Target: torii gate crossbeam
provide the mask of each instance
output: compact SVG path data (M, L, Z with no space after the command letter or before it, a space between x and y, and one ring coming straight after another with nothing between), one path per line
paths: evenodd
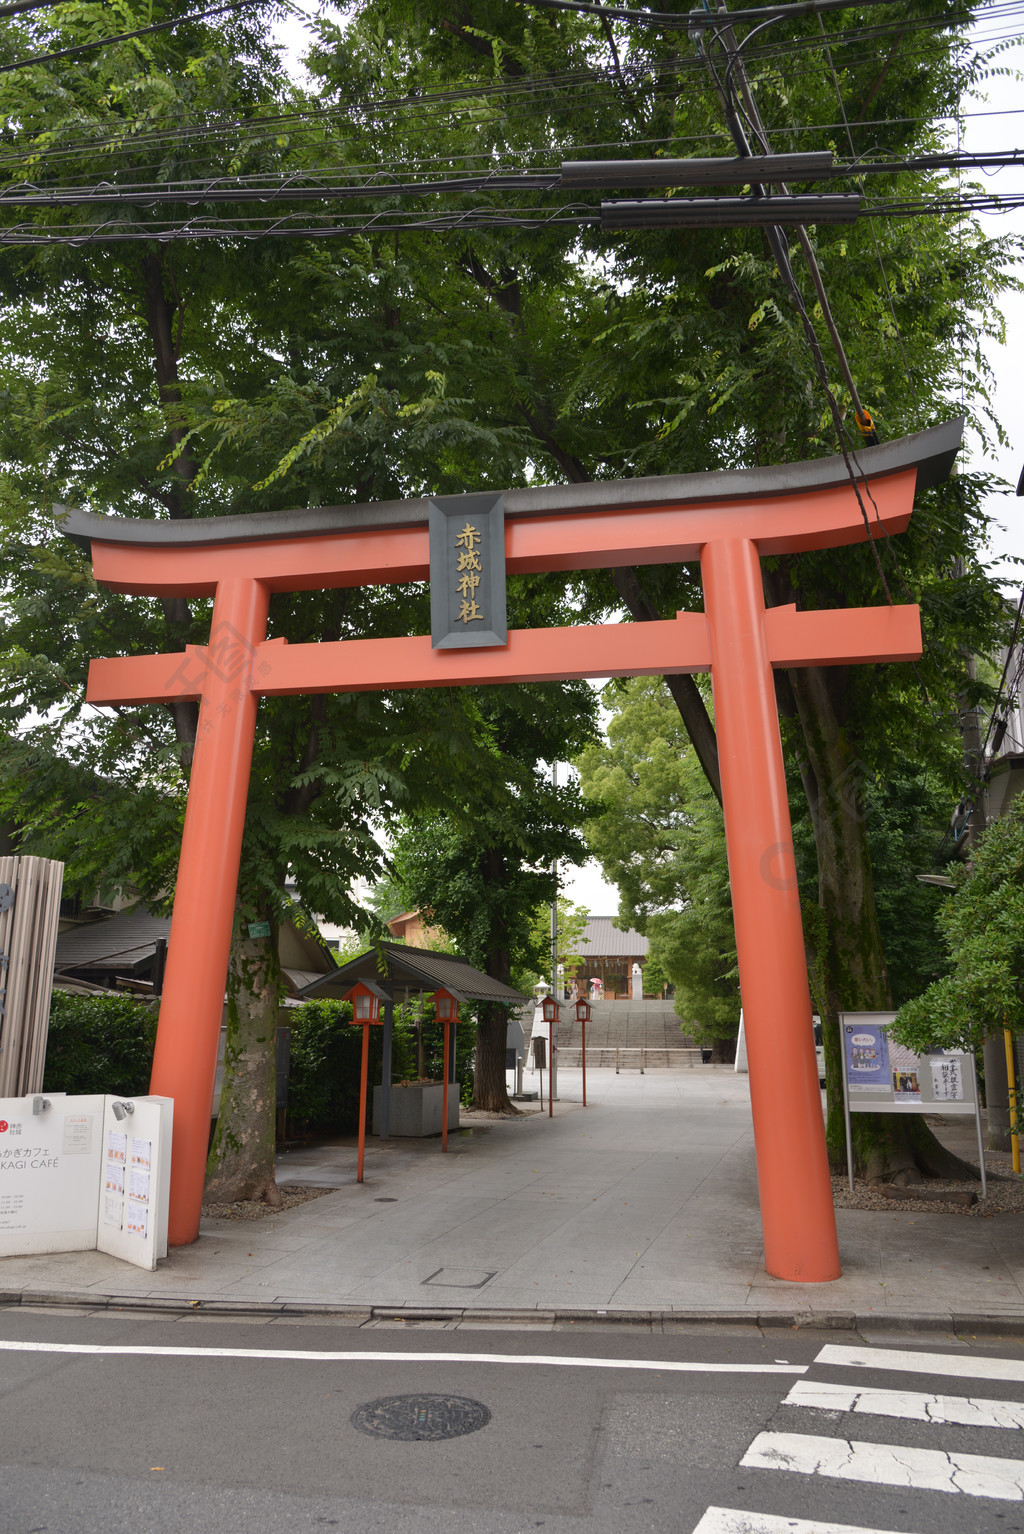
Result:
M859 453L860 500L840 459L703 475L512 491L504 495L506 568L515 571L567 570L700 560L706 609L660 622L511 632L506 645L477 649L433 649L429 638L403 637L292 645L265 637L271 592L426 580L429 576L426 501L218 518L182 524L65 513L65 532L91 548L96 579L123 593L215 597L209 644L177 654L95 660L86 695L92 703L143 704L189 698L200 700L199 726L184 827L151 1088L175 1100L170 1242L184 1245L198 1235L215 1067L259 696L613 675L711 672L735 921L767 1271L780 1278L817 1283L839 1277L840 1266L811 1026L811 1010L772 671L780 667L912 660L921 654L919 613L913 606L814 612L764 608L760 556L853 544L868 538L862 504L870 505L873 536L900 532L910 519L915 489L946 478L960 443L961 421Z

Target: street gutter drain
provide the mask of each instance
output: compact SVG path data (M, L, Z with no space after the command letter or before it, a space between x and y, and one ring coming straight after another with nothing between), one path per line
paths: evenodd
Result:
M386 1397L359 1406L349 1418L354 1427L368 1435L403 1442L447 1440L479 1431L490 1422L491 1414L487 1407L472 1398L432 1393L421 1393Z

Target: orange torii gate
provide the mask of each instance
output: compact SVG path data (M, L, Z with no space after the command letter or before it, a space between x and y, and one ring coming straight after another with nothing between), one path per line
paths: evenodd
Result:
M804 612L765 607L759 556L847 545L868 539L864 505L875 537L907 527L916 488L941 482L952 467L963 429L959 420L858 454L860 501L841 458L709 474L514 490L503 495L505 564L514 573L700 561L706 610L655 622L514 631L486 637L487 648L434 648L429 636L294 644L265 638L270 593L427 580L430 575L427 500L172 522L112 518L70 509L63 530L91 550L96 580L125 594L214 598L209 644L178 653L95 660L90 667L87 700L99 704L143 704L198 698L200 707L150 1091L175 1099L170 1242L185 1245L198 1235L216 1058L259 696L627 675L711 672L719 750L767 1269L776 1277L811 1282L835 1279L840 1271L772 668L909 660L921 655L919 612L914 605ZM475 514L475 496L441 498L435 506Z

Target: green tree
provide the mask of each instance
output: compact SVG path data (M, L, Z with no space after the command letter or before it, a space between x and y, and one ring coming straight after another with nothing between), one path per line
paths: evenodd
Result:
M556 902L556 948L557 964L567 971L583 962L581 940L591 913L559 892ZM542 978L550 982L551 956L551 902L538 907L533 917L529 947L531 952L543 951L546 961L538 968L527 967L514 973L513 984L525 991L530 991Z
M892 1030L896 1039L921 1052L937 1046L973 1052L980 1049L986 1037L1007 1027L1017 1033L1024 1031L1024 803L1017 798L1006 815L994 821L975 845L970 869L955 868L956 892L939 907L938 925L946 950L947 973L901 1007Z
M651 232L617 237L554 222L526 233L509 226L448 236L374 234L308 246L157 245L7 256L9 316L17 315L3 461L15 464L19 506L71 494L150 515L188 502L200 512L493 486L541 474L575 481L771 462L835 451L829 411L812 377L800 322L760 232ZM719 152L730 147L707 67L677 33L639 28L486 0L459 9L370 0L338 27L323 21L312 59L318 98L291 91L292 129L271 124L282 93L254 12L245 12L248 33L199 27L154 42L101 51L97 65L47 66L3 77L11 143L36 156L31 172L55 177L54 144L76 177L137 173L170 121L204 131L168 139L160 174L277 167L439 163L457 173L489 163L543 166L598 142L625 154ZM923 600L928 650L922 673L937 721L904 668L796 672L782 685L790 760L799 761L814 828L833 1067L836 1006L884 1006L890 990L856 783L886 770L887 744L903 720L923 746L948 758L950 701L963 691L963 653L990 643L995 609L974 557L982 534L976 486L964 480L921 499L909 533L880 553L891 589ZM886 436L911 430L957 408L962 394L984 416L984 337L998 332L1007 250L952 214L811 232L858 383ZM888 36L861 36L856 15L787 22L783 40L746 49L754 87L776 146L837 147L854 157L934 148L939 127L979 68L943 15L930 34L894 20ZM273 721L296 814L271 801L251 816L262 890L274 891L271 827L299 827L304 794L327 807L362 805L352 744L365 720L355 705L327 704L324 725L309 704L282 701ZM869 550L787 559L766 572L771 600L826 606L885 600ZM637 622L700 604L696 570L672 567L576 579L568 595L581 615L623 606ZM377 632L397 592L384 601L336 596L278 604L273 631L292 637ZM689 678L667 680L712 786L718 781L713 730L699 689ZM39 658L66 654L60 627L45 648L23 630L19 677L71 696L81 675ZM370 777L380 805L400 804L411 787L386 752ZM204 613L152 613L167 648L202 634ZM496 190L442 198L446 208L527 204L533 195ZM345 888L339 860L302 856L310 886ZM873 177L884 197L942 190L940 178ZM890 1160L906 1157L906 1124L859 1119L858 1132L890 1136ZM324 790L324 730L344 742L346 770ZM180 709L154 748L188 753L190 716ZM460 723L435 739L434 761L457 762ZM96 8L85 5L38 26L93 26ZM836 81L845 103L850 139L836 143L834 120ZM431 725L411 708L403 722L423 743ZM71 661L88 653L65 610ZM85 227L108 216L103 208L76 215ZM8 175L24 178L27 161L11 157ZM71 586L44 578L66 606ZM405 632L418 630L411 592Z
M685 730L677 706L660 678L640 678L606 687L603 700L610 713L606 744L591 744L578 759L583 795L601 809L586 829L587 839L607 878L620 890L619 926L634 926L650 938L650 959L675 987L675 1008L686 1032L716 1048L719 1058L728 1058L738 1027L740 1006L723 815Z
M89 656L166 650L206 638L208 603L123 601L95 586L85 558L54 532L53 503L74 500L126 515L189 517L315 501L401 494L422 436L436 442L446 429L424 411L405 414L393 388L371 389L378 341L391 335L388 304L364 247L333 262L291 247L166 246L145 241L109 249L7 251L0 275L0 318L7 343L0 369L6 408L0 429L1 495L6 551L0 708L9 734L3 753L4 804L20 825L22 851L70 845L70 885L92 898L98 886L165 900L173 887L175 852L195 733L194 704L100 714L81 703ZM307 907L343 924L361 916L350 895L351 878L384 869L375 831L380 815L433 786L443 798L476 726L456 695L274 700L260 710L231 965L224 1095L210 1171L220 1198L253 1196L273 1187L273 1035L279 995L273 928L290 903L283 884L291 872ZM157 142L161 178L200 180L222 168L227 153L241 172L280 170L289 143L262 125L290 99L262 21L251 11L243 24L175 29L143 44L120 44L68 65L43 65L0 78L12 165L33 158L86 181L99 154L107 176L131 179ZM427 629L426 594L412 589L274 597L269 632L295 640ZM356 401L334 433L327 484L322 456L294 437L338 391ZM67 45L94 26L100 7L83 6L66 29L63 9L40 23L47 41ZM200 431L239 398L249 411L209 448ZM322 319L346 298L353 322L341 332ZM82 233L106 215L88 208L69 217ZM423 384L423 354L414 352L403 383ZM271 938L249 939L252 920L270 922ZM210 123L227 117L227 133L206 136Z
M468 960L507 985L518 974L544 972L550 955L550 936L537 921L538 907L550 905L558 889L552 863L580 861L586 850L578 829L587 816L574 784L555 787L538 761L579 747L591 732L594 701L590 689L536 685L475 691L482 741L489 746L476 775L461 782L461 802L441 809L413 809L404 817L393 847L396 878L410 905L427 909ZM506 1112L515 1112L508 1099L505 1073L506 1007L501 1003L480 1003L477 1012L473 1106ZM575 708L566 709L567 691Z

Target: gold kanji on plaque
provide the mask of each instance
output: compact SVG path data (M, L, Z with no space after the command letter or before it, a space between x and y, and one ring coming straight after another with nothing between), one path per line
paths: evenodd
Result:
M483 620L484 615L474 599L462 601L456 620L465 623L475 620Z
M475 526L467 523L456 539L456 548L462 547L472 551L478 543L482 541L482 536Z

